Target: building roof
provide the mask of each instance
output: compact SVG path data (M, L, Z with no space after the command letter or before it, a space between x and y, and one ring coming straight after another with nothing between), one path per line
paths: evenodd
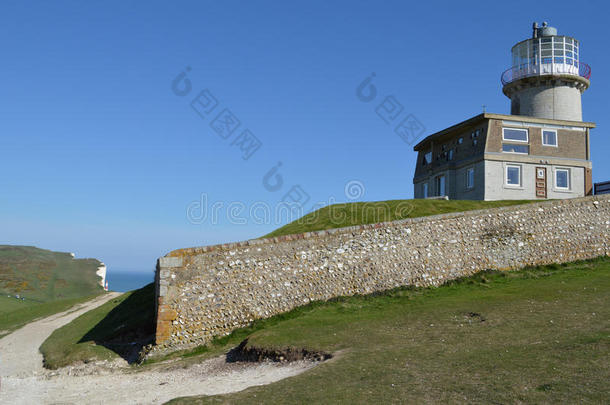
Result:
M452 126L430 135L414 146L414 150L417 151L430 141L437 139L448 133L455 132L467 127L473 126L487 119L511 120L526 123L532 123L571 126L578 127L595 128L595 123L591 122L557 120L518 115L511 115L487 113L482 113Z

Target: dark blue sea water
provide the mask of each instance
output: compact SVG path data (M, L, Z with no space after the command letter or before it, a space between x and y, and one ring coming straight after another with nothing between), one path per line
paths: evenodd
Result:
M154 281L154 272L150 271L143 272L134 271L116 270L108 268L106 278L108 282L109 291L124 292L140 288Z

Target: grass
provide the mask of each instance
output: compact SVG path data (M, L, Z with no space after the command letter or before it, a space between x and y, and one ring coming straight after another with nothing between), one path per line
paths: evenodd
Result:
M33 301L24 301L17 299L12 296L8 297L4 295L0 297L0 317L5 313L11 312L19 310L28 308L37 304Z
M263 237L273 237L350 226L383 222L448 213L499 207L522 204L532 202L527 200L482 201L460 200L436 200L414 199L412 200L397 200L335 204L321 208L266 235Z
M93 299L95 295L81 297L54 301L46 303L37 303L30 301L19 301L14 298L0 297L0 338L17 329L36 319L43 318L59 312L64 311L79 303Z
M120 356L131 362L136 360L138 353L144 345L151 343L154 330L154 285L151 283L143 288L123 294L99 307L88 312L75 319L70 323L54 331L40 348L44 361L45 367L53 369L66 366L80 361L84 362L113 359Z
M95 273L101 263L94 259L75 259L68 253L55 252L26 246L18 246L0 245L0 337L36 319L66 310L77 303L86 301L104 292L99 283L99 278ZM23 299L16 299L16 295Z
M18 246L0 245L0 295L19 295L33 302L47 302L100 294L103 290L99 283L100 279L95 273L101 264L97 259L74 259L69 253L57 252L26 246Z
M219 353L249 336L248 346L272 349L292 347L336 353L336 357L303 374L267 386L253 387L238 393L208 397L176 399L173 403L387 403L458 402L481 403L604 403L610 395L610 318L610 259L606 257L591 261L531 268L513 272L486 272L452 282L438 288L401 288L381 294L343 298L302 307L283 315L254 323L251 327L239 330L207 347L190 351L200 359Z

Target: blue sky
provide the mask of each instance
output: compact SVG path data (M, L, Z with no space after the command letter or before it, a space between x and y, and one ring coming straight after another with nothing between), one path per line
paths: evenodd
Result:
M562 33L581 40L581 60L592 66L592 86L583 96L584 119L598 123L592 134L593 181L610 180L607 96L610 92L607 20L608 6L601 2L419 2L415 3L359 1L255 2L28 2L4 1L0 7L1 90L0 118L0 243L32 245L102 259L112 270L151 271L157 258L172 249L259 237L281 225L283 221L253 219L249 209L265 205L272 208L286 196L307 195L306 211L317 202L411 198L415 153L375 112L376 105L391 95L404 107L401 117L412 116L425 127L424 136L480 113L484 103L488 112L509 113L509 100L501 93L500 75L510 64L510 47L531 34L532 21L548 21ZM225 139L212 128L212 121L227 108L241 124ZM356 97L356 87L374 72L375 100L366 103ZM262 145L245 161L243 151L246 128ZM192 89L185 96L175 94L185 89L185 81L171 83L184 71ZM357 185L357 196L345 195L346 184ZM201 117L190 105L197 97ZM203 219L201 199L209 215ZM278 171L264 178L281 161ZM210 218L215 203L217 218Z

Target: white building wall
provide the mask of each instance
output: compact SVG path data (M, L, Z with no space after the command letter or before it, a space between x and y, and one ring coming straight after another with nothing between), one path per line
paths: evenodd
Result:
M485 181L485 191L484 200L491 200L522 199L537 200L535 187L536 175L535 171L537 167L545 167L547 175L547 198L552 199L560 199L584 197L584 187L585 175L583 167L522 163L507 162L486 160L484 165ZM570 184L568 190L560 190L555 187L555 168L568 168L570 171ZM506 185L506 165L515 165L521 167L521 186Z

